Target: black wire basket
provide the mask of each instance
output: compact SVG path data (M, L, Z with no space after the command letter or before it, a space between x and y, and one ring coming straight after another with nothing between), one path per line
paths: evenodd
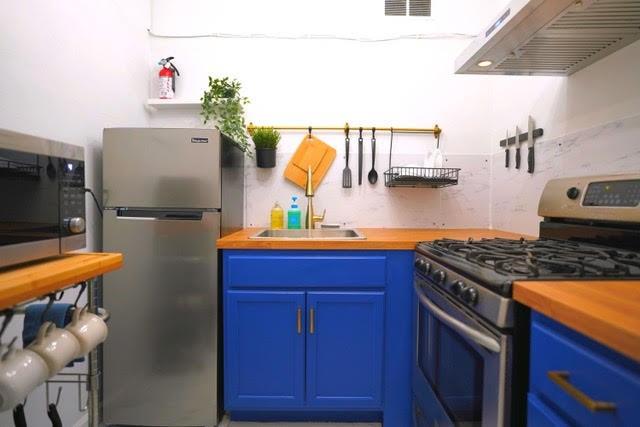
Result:
M414 167L392 167L384 173L385 179L385 186L390 187L422 187L439 188L458 184L459 168L436 168Z

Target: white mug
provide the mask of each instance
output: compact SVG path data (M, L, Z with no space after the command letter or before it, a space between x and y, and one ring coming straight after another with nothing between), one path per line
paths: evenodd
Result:
M80 354L84 355L88 353L106 340L108 333L108 327L101 317L88 311L88 307L74 310L71 322L65 328L74 335L80 344Z
M61 328L57 328L53 322L45 322L40 328L34 341L27 348L39 354L48 365L51 376L55 375L65 367L70 362L80 355L80 344L73 334Z
M49 377L49 369L45 361L36 353L28 349L20 349L11 348L0 358L0 412L6 411L11 409L23 401L28 394L40 385L44 383Z

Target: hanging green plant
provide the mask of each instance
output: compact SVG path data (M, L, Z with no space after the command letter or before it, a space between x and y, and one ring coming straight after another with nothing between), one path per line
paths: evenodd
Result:
M209 75L208 89L204 91L201 101L201 105L202 109L201 114L206 125L209 121L215 122L215 126L223 133L230 137L239 147L242 151L252 158L252 154L249 148L249 141L246 129L244 114L245 113L244 106L249 103L249 99L240 95L241 84L238 80L227 77L221 78L213 78Z

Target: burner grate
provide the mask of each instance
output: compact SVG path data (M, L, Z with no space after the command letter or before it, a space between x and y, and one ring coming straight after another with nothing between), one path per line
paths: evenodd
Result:
M496 238L492 239L472 240L465 241L444 239L421 245L436 253L441 260L455 259L458 266L479 267L491 270L500 275L518 278L627 278L640 277L640 254L638 253L578 242L544 239L529 241L524 239L514 240Z

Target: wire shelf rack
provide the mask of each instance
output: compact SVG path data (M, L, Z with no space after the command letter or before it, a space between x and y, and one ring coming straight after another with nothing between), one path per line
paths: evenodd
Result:
M385 179L385 186L390 187L422 187L439 188L458 184L459 168L436 168L414 167L392 167L384 173Z

